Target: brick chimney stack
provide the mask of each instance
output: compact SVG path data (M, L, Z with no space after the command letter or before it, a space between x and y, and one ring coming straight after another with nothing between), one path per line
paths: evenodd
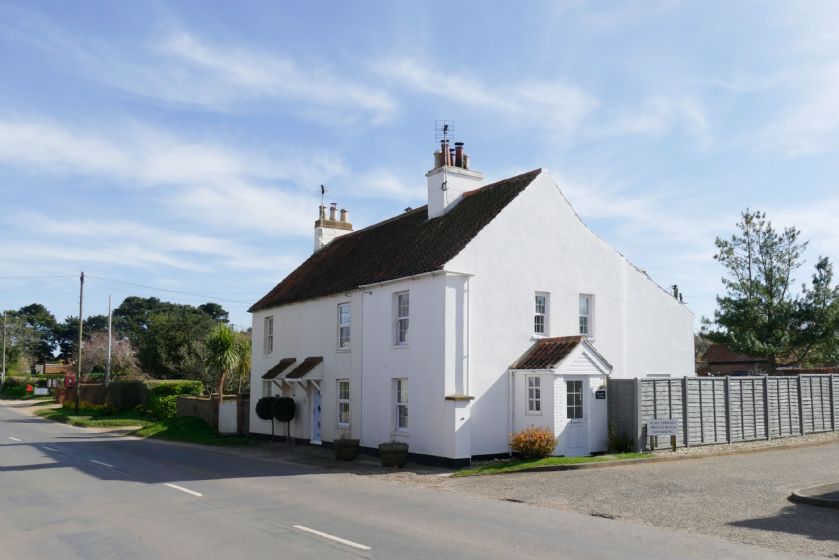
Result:
M340 209L340 220L338 217L339 212L337 207L337 203L331 203L329 207L329 214L327 218L326 206L321 205L319 208L319 219L315 222L314 229L314 252L318 251L337 237L352 232L352 225L348 220L348 210L344 209Z
M460 201L464 193L480 187L483 180L483 174L470 169L470 157L464 152L464 142L454 142L454 148L450 147L449 141L445 139L440 142L440 150L434 153L434 168L427 173L428 203L428 219L435 218L443 214Z

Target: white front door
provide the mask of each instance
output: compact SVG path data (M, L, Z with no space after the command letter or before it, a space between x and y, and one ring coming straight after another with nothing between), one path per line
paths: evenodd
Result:
M312 391L313 391L311 402L311 433L310 442L316 444L321 444L321 396L320 391L317 387L313 387Z
M565 447L565 454L570 456L589 455L587 436L587 416L586 381L581 379L566 379L566 426L564 431Z

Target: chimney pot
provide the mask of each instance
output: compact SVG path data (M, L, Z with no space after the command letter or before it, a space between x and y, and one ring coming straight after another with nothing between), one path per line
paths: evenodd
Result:
M348 210L346 209L341 209L340 212L340 221L345 224L348 220Z
M337 203L331 203L330 205L329 214L329 219L334 222L337 218Z
M463 157L464 153L463 148L464 142L455 142L455 154L454 165L457 167L463 168L465 167L463 163Z

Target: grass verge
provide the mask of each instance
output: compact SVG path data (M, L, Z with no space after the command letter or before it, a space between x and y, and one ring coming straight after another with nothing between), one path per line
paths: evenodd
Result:
M498 461L487 464L465 468L453 474L454 477L460 477L482 475L503 474L532 469L544 468L556 466L618 461L630 459L648 458L649 454L637 453L622 453L618 454L584 457L551 457L535 460L516 459L507 461Z
M72 408L53 408L38 410L34 414L47 419L82 427L115 427L140 426L130 434L140 437L210 445L233 446L253 445L255 441L243 437L221 436L201 419L194 417L178 417L161 420L133 411L107 415L104 411L82 408L77 416Z

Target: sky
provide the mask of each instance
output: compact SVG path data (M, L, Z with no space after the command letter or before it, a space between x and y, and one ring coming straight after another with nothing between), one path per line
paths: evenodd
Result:
M548 169L586 224L664 287L677 283L696 318L712 316L723 270L713 259L715 236L730 236L743 209L764 210L776 226L796 226L810 242L797 282L807 281L817 256L839 257L839 157L839 6L834 2L589 2L585 1L509 2L203 2L60 2L0 2L0 308L15 309L33 302L44 303L59 319L78 314L79 272L85 271L85 314L106 313L109 294L116 305L129 294L198 305L209 300L223 304L237 326L251 325L247 308L310 254L321 184L327 187L327 201L348 209L356 230L426 202L425 179L435 147L435 120L447 119L487 182L539 167Z

